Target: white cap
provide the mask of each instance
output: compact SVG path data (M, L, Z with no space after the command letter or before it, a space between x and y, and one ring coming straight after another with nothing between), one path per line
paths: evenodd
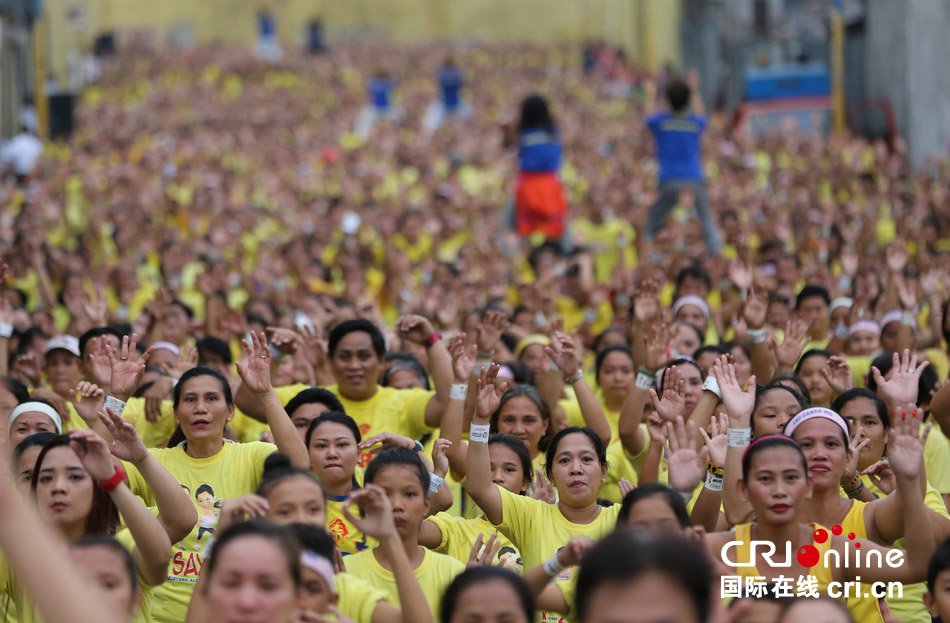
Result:
M47 343L45 353L48 353L54 350L64 350L77 357L81 357L79 346L79 340L75 337L70 335L63 334L52 337Z

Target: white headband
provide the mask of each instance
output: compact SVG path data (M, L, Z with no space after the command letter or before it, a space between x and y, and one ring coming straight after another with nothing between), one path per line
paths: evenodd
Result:
M880 337L881 328L877 323L872 320L860 320L849 327L848 332L849 337L861 331L871 332Z
M695 295L685 295L676 300L672 308L672 314L674 318L682 307L686 305L693 305L698 307L702 312L706 320L708 321L710 316L710 309L706 301L700 297Z
M784 435L791 437L795 429L805 421L816 418L822 418L830 420L839 426L850 441L850 432L847 424L843 418L835 412L829 409L821 407L811 407L796 414L786 425Z
M852 307L853 302L851 298L847 297L839 297L832 301L829 307L829 311L832 312L839 308L843 307L848 308Z
M176 357L180 355L180 348L173 343L166 341L159 341L152 344L152 346L155 350L159 350L163 349L172 352Z
M334 572L332 565L328 559L313 552L308 550L301 551L301 565L315 572L326 582L331 593L335 593Z
M45 403L31 401L20 404L10 413L8 424L8 435L12 430L15 420L22 415L29 412L37 412L45 414L51 419L54 424L58 434L62 433L62 421L61 417L57 411Z

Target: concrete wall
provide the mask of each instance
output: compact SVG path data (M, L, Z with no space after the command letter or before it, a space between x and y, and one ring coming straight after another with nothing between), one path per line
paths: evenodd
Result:
M915 168L921 167L929 156L947 155L950 148L950 70L947 66L950 56L950 0L869 0L867 24L867 72L868 98L888 98L894 110L899 133L907 142Z

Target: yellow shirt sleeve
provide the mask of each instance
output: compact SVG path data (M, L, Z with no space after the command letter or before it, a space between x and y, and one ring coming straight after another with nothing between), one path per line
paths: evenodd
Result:
M372 586L356 576L346 573L341 573L334 576L336 588L339 596L338 608L342 614L353 620L354 623L372 623L373 613L381 600L387 602L386 593Z

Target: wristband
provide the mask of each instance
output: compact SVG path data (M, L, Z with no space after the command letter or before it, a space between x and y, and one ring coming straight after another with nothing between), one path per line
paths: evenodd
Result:
M455 383L451 384L450 397L452 399L465 401L467 395L468 385L467 383Z
M485 352L477 351L476 360L490 360L493 356L495 352L494 348L489 351Z
M856 473L848 482L840 484L845 491L856 488L862 482L859 475Z
M708 472L706 477L705 488L715 492L721 492L723 488L723 476L709 472Z
M746 335L750 344L760 344L765 342L767 337L766 329L762 328L760 329L747 329Z
M127 403L111 395L108 395L105 400L104 407L110 409L117 415L121 416Z
M593 324L597 319L599 314L597 309L592 308L588 308L585 312L583 318L583 322L587 324Z
M859 495L863 491L865 486L862 480L857 487L851 490L845 490L846 495L850 498L853 499Z
M676 491L681 497L684 503L688 503L691 499L693 494L692 492L688 492Z
M904 325L912 327L916 324L916 322L913 311L906 310L902 312L900 323Z
M749 446L751 441L751 428L739 429L727 428L728 447L737 447L744 448Z
M707 471L716 475L721 476L724 474L724 468L718 466L711 462L707 465Z
M115 472L112 477L107 480L98 483L98 487L104 492L109 493L117 489L127 476L126 472L120 464L115 464Z
M843 339L847 339L849 334L848 327L842 323L838 325L835 329L834 333L836 337Z
M490 424L479 424L471 423L469 441L476 443L488 443L488 440L490 432Z
M546 574L552 577L556 577L566 569L566 567L558 561L556 553L555 555L543 563L543 568Z
M638 369L635 385L638 389L648 390L652 387L656 377L656 375L649 372L641 366Z
M573 385L579 381L584 378L584 374L582 370L578 370L575 376L569 378L565 377L564 381L566 384Z
M441 488L444 483L444 478L430 472L429 475L430 475L429 492L433 494L437 494Z
M12 336L14 328L12 324L8 323L0 323L0 338L9 338Z
M414 448L413 448L415 452L424 452L425 448L424 444L420 441L419 440L415 440L414 444Z
M721 399L721 392L717 379L712 375L708 375L705 380L702 387L703 391L709 391L715 394L719 398Z
M427 349L431 347L443 337L439 331L434 331L423 343L424 347Z

